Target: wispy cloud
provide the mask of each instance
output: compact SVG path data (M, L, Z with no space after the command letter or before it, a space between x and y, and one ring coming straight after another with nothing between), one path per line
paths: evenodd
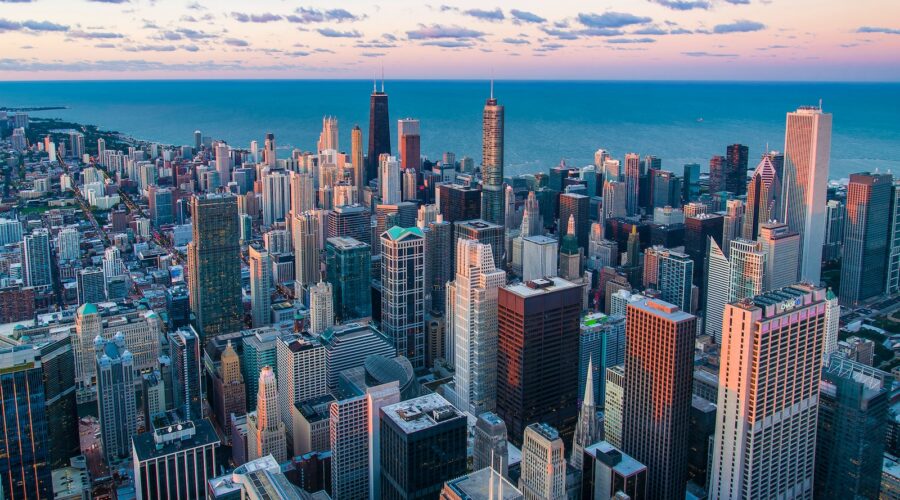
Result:
M486 34L472 29L455 26L446 26L434 24L430 26L421 25L417 30L406 31L408 39L415 40L442 39L442 38L463 40L480 38Z
M534 13L517 9L511 9L510 14L513 18L515 20L528 23L541 23L546 22L546 19Z
M0 32L11 31L51 32L65 32L71 28L67 25L63 25L54 23L47 21L41 21L29 20L18 22L0 18Z
M501 21L505 19L505 17L501 9L497 8L493 10L475 9L470 9L463 12L464 14L478 19L495 22Z
M738 57L738 54L730 53L714 53L703 51L691 51L687 52L682 52L682 54L691 57L713 57L717 58L728 57Z
M295 23L308 23L335 22L352 22L362 20L364 16L355 15L348 11L342 8L326 10L322 10L313 8L300 7L295 10L295 15L287 15L286 19Z
M237 12L233 12L232 17L236 20L243 23L266 23L278 21L282 19L281 15L271 13L253 14L248 14Z
M607 12L602 14L582 13L577 16L578 21L585 26L595 28L620 28L631 25L648 23L652 21L650 17L639 16L627 13L613 12Z
M698 9L707 10L711 8L710 2L703 0L650 0L655 3L674 10L684 11Z
M653 43L657 41L652 38L645 37L643 38L617 38L609 39L605 42L612 44L634 44Z
M362 34L356 30L348 31L341 31L330 28L322 28L317 30L318 33L323 36L333 38L358 38L362 36Z
M250 46L248 42L244 40L236 38L226 38L224 41L225 44L237 47L245 47Z
M900 29L881 27L864 26L857 29L857 33L876 33L885 34L900 35Z
M717 25L713 28L713 32L717 34L740 33L753 32L762 30L766 28L765 24L753 21L745 20L737 20L731 23Z
M118 33L110 32L92 31L72 30L67 33L67 36L71 38L94 39L117 39L124 38L124 35Z
M463 40L429 40L422 43L422 45L429 46L433 46L447 48L466 48L474 46L471 41Z
M526 45L531 43L528 40L519 38L505 38L501 41L506 44L517 45Z

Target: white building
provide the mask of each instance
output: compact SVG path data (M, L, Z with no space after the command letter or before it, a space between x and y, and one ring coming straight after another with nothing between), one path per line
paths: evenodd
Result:
M327 371L326 352L324 346L314 339L306 337L289 337L277 339L276 350L278 373L279 412L287 432L288 448L291 453L294 447L293 424L293 410L296 404L326 395L327 391Z
M256 328L270 324L271 312L272 266L269 252L252 244L248 249L249 259L252 326Z
M333 289L331 283L320 281L316 285L312 286L309 291L310 296L309 303L309 330L312 335L320 335L334 325Z
M518 485L524 496L525 500L566 500L566 464L564 458L564 445L557 431L547 424L535 423L527 426L525 430L522 449L521 474Z

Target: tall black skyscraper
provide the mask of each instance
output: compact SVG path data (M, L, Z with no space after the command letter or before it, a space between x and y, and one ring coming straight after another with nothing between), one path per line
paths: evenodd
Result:
M725 182L725 190L734 193L736 197L746 194L747 181L748 159L748 147L740 144L732 144L727 147L726 154L727 176Z
M374 179L378 177L379 155L391 153L390 130L388 103L388 96L384 91L384 84L383 79L380 92L373 83L373 91L370 97L370 108L368 154L366 161L366 179Z

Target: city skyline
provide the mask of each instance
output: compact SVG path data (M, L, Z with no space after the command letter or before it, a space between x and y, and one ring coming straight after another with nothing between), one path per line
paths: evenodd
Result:
M390 8L354 0L331 4L316 0L302 6L278 4L254 10L235 0L212 5L208 1L50 0L6 0L8 6L0 17L0 39L8 49L0 63L0 78L10 80L237 78L311 78L368 79L385 72L391 79L473 79L493 76L504 79L699 80L810 80L897 81L900 77L900 26L885 21L900 18L900 7L867 0L849 5L842 2L792 1L788 10L785 0L650 0L635 2L612 0L588 6L570 2L549 6L535 0L487 5L469 0L459 0L449 4L393 4ZM812 29L807 24L810 11L829 21Z

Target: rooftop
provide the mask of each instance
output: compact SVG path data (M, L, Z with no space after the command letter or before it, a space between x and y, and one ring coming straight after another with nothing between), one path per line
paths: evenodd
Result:
M676 322L687 321L696 317L682 310L676 306L657 299L645 299L640 301L630 302L628 308L636 308L659 317Z
M137 435L133 439L133 445L138 460L143 461L174 453L186 449L210 445L219 445L220 441L209 420L204 419L194 422L190 421L157 429L153 432L147 432Z
M601 441L586 448L585 452L597 457L597 459L610 466L618 474L625 477L629 477L639 472L646 470L646 466L617 448L607 441Z
M427 395L387 406L382 408L383 418L387 418L407 434L418 432L452 420L465 419L464 415L451 405L451 403L437 393L432 393Z
M534 280L524 283L519 283L503 287L507 291L522 297L531 297L566 289L574 288L580 286L561 278L553 276Z
M523 498L522 493L514 485L490 468L490 466L446 482L446 488L457 494L460 498L470 500L515 500Z

